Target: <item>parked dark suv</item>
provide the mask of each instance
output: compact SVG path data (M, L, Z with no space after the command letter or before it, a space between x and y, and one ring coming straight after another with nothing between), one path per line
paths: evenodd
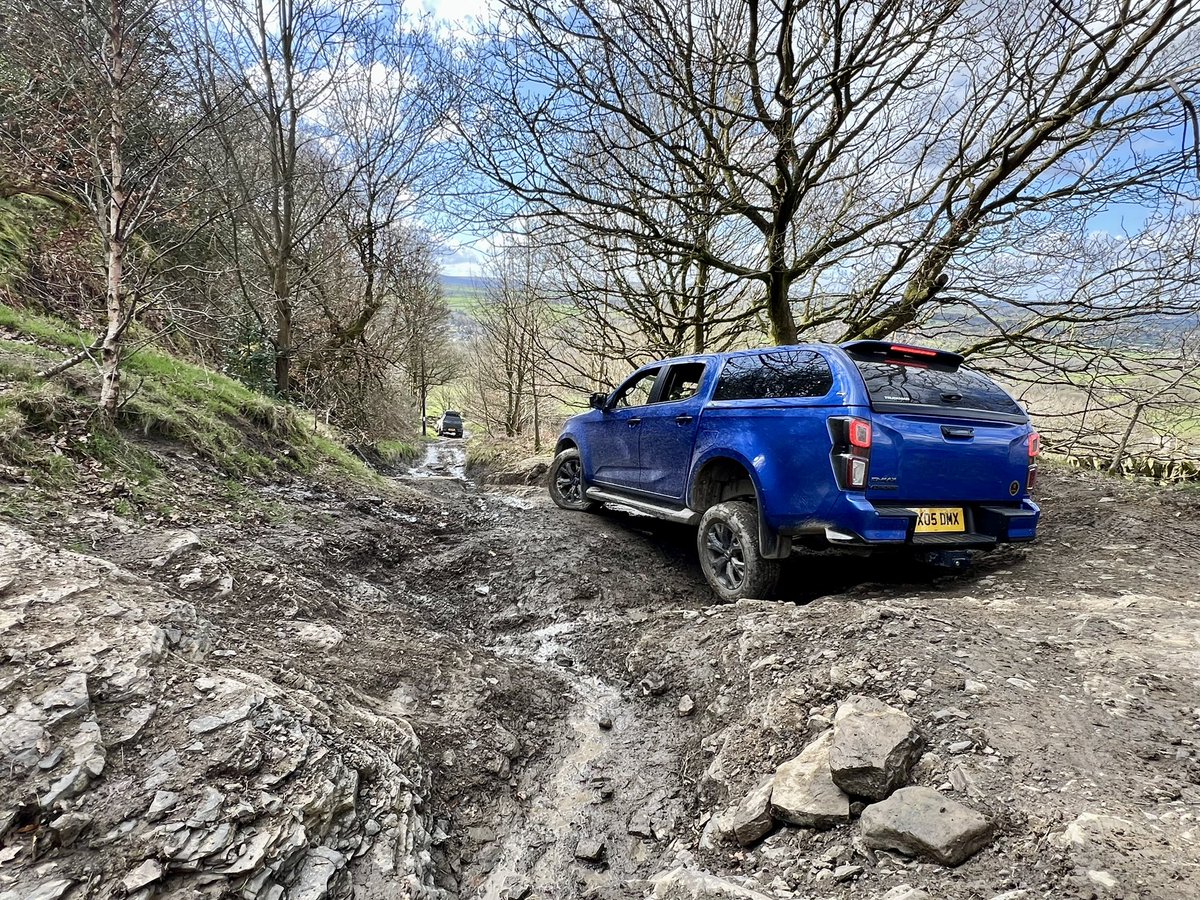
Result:
M459 412L451 410L446 410L436 424L438 436L445 436L461 438L463 435L463 420Z
M1040 440L1023 409L993 380L966 367L958 354L880 341L858 341L839 346L816 344L669 359L642 367L610 394L593 394L590 410L567 421L548 477L552 499L563 508L583 511L613 502L665 519L698 525L698 549L703 570L715 592L728 600L769 594L794 543L819 546L902 547L958 565L967 563L968 550L1034 539L1040 511L1027 494L1035 479Z

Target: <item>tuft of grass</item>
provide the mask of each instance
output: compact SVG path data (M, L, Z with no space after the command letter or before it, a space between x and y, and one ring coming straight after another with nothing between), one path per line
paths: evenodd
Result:
M374 444L374 449L384 463L389 466L396 467L413 463L422 458L425 452L424 441L381 440Z
M37 340L55 347L75 350L93 343L96 337L59 319L12 308L4 304L0 304L0 326L16 332L30 339Z

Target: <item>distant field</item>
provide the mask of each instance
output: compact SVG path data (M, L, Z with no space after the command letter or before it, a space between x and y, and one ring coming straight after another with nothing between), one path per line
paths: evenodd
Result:
M452 311L470 314L476 311L482 303L485 292L481 289L457 286L443 287L444 296L448 305Z
M439 279L443 295L452 311L470 314L478 309L484 298L487 280L480 278L461 276L450 276L444 275Z

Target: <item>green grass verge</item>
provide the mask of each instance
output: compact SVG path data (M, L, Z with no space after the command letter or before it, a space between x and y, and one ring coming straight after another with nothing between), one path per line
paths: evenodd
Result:
M384 440L374 443L374 449L382 462L391 467L397 467L415 462L423 458L427 442L419 439L414 441L391 440Z
M282 471L314 472L328 468L363 481L378 477L359 457L346 448L336 433L300 409L257 392L224 375L148 346L130 353L123 363L123 402L114 428L103 426L93 414L99 382L92 364L85 362L56 379L43 380L35 373L67 352L92 343L94 337L66 323L0 304L0 461L28 469L40 484L63 487L70 479L71 462L94 461L105 471L146 487L162 474L153 454L137 444L137 437L181 444L231 477L268 477Z

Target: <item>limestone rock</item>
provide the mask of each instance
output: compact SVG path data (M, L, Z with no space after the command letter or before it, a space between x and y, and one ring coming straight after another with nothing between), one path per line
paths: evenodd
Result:
M344 634L338 629L331 625L314 623L307 623L300 625L296 635L297 640L312 645L318 649L328 651L340 646L344 641Z
M14 763L28 767L35 764L40 756L38 745L45 734L45 730L34 714L27 718L21 715L22 711L20 707L11 715L5 716L0 723L0 761L6 764Z
M252 693L242 702L215 715L203 716L192 721L188 726L191 731L198 734L204 734L245 720L251 716L261 705L264 699L261 695Z
M906 884L902 884L894 887L881 897L878 900L933 900L930 894L921 889L912 887Z
M651 896L657 900L772 900L768 896L728 880L704 873L683 868L679 868L657 875L650 880L654 890Z
M743 846L751 846L771 832L775 824L771 811L771 797L774 785L774 777L766 778L742 800L735 811L733 821L733 829L737 842Z
M193 531L180 530L169 534L163 544L161 554L153 559L149 564L151 568L156 569L166 566L174 562L182 556L202 546L200 539Z
M833 736L829 757L833 781L848 794L880 800L907 783L912 769L920 757L924 742L908 714L876 699L862 696L851 696L839 705L834 721Z
M771 801L771 813L775 818L794 825L816 828L828 828L850 820L850 798L833 782L829 766L829 754L833 733L826 730L797 757L781 765L775 773Z
M604 842L600 837L588 836L579 840L574 851L575 858L583 861L596 863L603 860L606 852L606 848Z
M38 698L37 702L47 714L49 724L53 724L84 712L90 707L90 698L87 677L82 671L67 675L61 684L45 692Z
M870 848L895 850L905 854L926 856L944 865L957 866L986 846L992 837L993 823L978 812L927 787L907 787L899 790L886 800L865 808L860 821L864 843Z
M158 790L155 794L145 815L148 821L154 822L164 817L168 811L175 807L180 798L179 794L170 791Z
M6 891L0 894L0 900L41 900L58 900L65 895L70 888L76 883L72 880L67 878L52 878L40 880L31 891L18 893Z
M76 812L69 812L59 816L49 823L49 827L57 834L60 845L64 847L70 847L78 838L94 821L92 816L84 813Z
M132 893L161 878L164 870L161 864L152 859L147 859L127 874L121 883L126 891Z
M287 895L294 900L322 900L328 896L330 881L338 869L344 866L345 858L342 854L322 846L318 846L311 849L305 857L295 884Z

